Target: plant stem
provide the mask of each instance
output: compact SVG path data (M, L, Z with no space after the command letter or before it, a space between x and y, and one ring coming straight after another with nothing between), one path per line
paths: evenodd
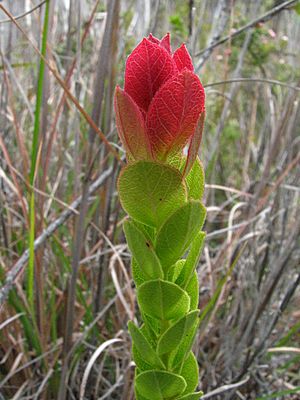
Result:
M41 58L40 61L37 91L34 125L31 157L30 182L30 186L34 185L38 151L38 142L40 130L40 118L42 105L43 89L43 81L45 66L44 58ZM27 295L30 308L33 315L34 315L34 249L35 227L35 197L34 190L31 190L30 197L30 207L29 214L30 212L29 249L29 259L27 281ZM49 17L49 0L47 0L46 3L42 39L42 44L41 53L45 58L47 47L47 41Z

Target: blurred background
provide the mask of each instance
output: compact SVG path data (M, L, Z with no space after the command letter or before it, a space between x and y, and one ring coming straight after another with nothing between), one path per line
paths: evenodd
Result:
M208 210L206 225L207 239L199 267L201 323L194 348L200 367L199 388L205 392L204 399L300 399L300 217L300 137L299 86L300 1L265 0L109 0L1 0L0 5L0 368L0 399L111 399L130 400L134 398L132 385L134 369L130 356L131 346L127 328L129 318L139 321L130 269L130 257L122 231L123 212L118 201L116 182L124 155L116 132L113 107L113 96L116 83L122 86L126 58L139 41L151 32L158 38L170 31L173 49L185 42L192 56L196 71L206 89L206 122L200 156L206 171L206 188L204 202Z

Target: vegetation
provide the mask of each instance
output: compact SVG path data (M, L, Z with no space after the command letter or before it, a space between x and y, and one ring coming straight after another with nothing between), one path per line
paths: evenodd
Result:
M111 0L106 3L98 0L42 1L32 2L5 0L0 2L0 305L0 399L133 399L134 366L131 359L131 342L127 326L128 320L141 321L136 306L136 292L130 271L130 256L122 229L125 214L120 206L116 183L125 155L117 136L113 106L113 96L116 84L122 86L126 57L143 37L151 32L158 38L171 31L173 50L184 41L193 57L196 71L206 89L206 120L200 156L206 172L204 203L208 209L204 229L207 233L203 254L198 265L200 326L193 350L198 361L200 374L198 389L204 392L203 399L298 399L300 395L299 252L300 223L299 214L300 143L299 138L299 62L300 20L299 1L255 1L251 2L222 0L207 1Z

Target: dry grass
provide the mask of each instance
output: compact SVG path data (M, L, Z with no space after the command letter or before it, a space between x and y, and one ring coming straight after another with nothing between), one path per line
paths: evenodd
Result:
M97 0L45 1L19 1L5 0L0 3L0 275L3 286L0 290L0 399L133 399L132 381L134 369L130 356L130 341L126 324L129 319L139 319L129 265L130 258L122 231L123 214L116 191L116 182L124 154L118 143L112 105L114 86L121 84L126 56L141 38L151 32L159 36L170 30L174 47L184 41L194 55L194 62L207 93L207 117L201 156L206 168L207 241L199 267L201 324L195 349L200 367L200 387L211 399L300 399L299 247L300 227L299 52L300 30L299 1L276 2L268 1L249 2L224 0L206 1L110 0L106 5ZM48 5L49 17L45 19L45 10Z

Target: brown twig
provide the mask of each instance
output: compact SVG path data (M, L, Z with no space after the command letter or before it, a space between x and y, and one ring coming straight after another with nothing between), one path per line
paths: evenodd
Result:
M64 210L58 218L54 221L45 229L43 231L40 236L38 236L34 242L34 250L36 251L40 246L44 244L49 237L74 214L74 210L76 210L82 202L82 196L80 196L71 203L68 209ZM29 250L27 249L8 273L5 280L4 285L0 289L0 307L5 302L10 291L13 287L17 278L23 270L29 258ZM88 198L100 188L106 181L112 172L112 168L110 167L97 178L94 182L89 188L88 193Z

